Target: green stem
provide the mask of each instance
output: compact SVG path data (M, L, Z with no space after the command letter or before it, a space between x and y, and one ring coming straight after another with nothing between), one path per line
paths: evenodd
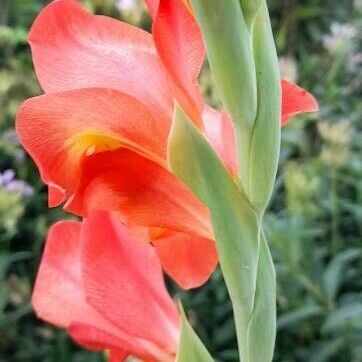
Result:
M275 335L275 274L268 247L264 235L261 231L261 221L250 204L243 191L229 175L213 150L205 139L178 108L176 111L169 146L169 161L172 171L185 182L198 198L208 206L216 240L216 244L221 268L233 306L240 358L241 362L268 362L272 359Z
M274 186L279 157L280 137L280 79L278 63L266 0L190 0L203 34L211 70L223 102L235 126L240 174L240 187L234 183L213 151L194 127L190 125L180 112L176 112L170 144L171 168L209 208L216 241L220 264L233 306L241 362L268 362L272 360L276 331L275 314L275 272L268 245L262 230L262 217L269 201Z

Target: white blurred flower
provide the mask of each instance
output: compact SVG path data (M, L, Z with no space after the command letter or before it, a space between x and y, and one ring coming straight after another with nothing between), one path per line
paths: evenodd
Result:
M323 37L323 44L326 49L332 52L337 50L346 45L346 43L357 35L357 29L353 25L349 24L343 24L335 22L331 24L330 34Z
M120 10L131 10L135 9L136 5L137 5L137 1L135 0L117 0L116 3L116 7Z

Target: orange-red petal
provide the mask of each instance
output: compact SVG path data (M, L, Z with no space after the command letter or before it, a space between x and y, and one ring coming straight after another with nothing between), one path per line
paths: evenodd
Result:
M313 112L318 111L319 107L317 102L313 95L307 91L295 84L291 82L286 80L282 80L281 84L282 88L282 107L281 124L286 125L292 116L307 112Z
M73 339L76 342L83 347L93 351L99 351L112 348L112 349L119 348L124 345L124 341L121 340L115 336L95 327L85 323L72 322L67 329L67 331ZM124 347L130 350L133 348L131 345L125 345Z
M110 361L119 362L123 361L130 355L136 356L145 360L151 360L152 354L148 353L147 348L148 342L137 336L132 336L121 334L124 332L119 332L121 337L110 334L106 331L95 327L85 323L72 322L67 330L67 331L74 341L81 346L92 351L108 350L110 355L108 362Z
M128 354L121 350L112 349L114 350L110 350L109 355L108 362L124 362L126 359Z
M68 211L84 216L92 210L100 210L117 211L133 223L141 226L160 227L187 233L191 233L200 237L212 239L213 235L207 208L172 174L160 165L127 149L121 149L114 151L103 152L88 157L83 166L84 171L77 191L65 207Z
M119 221L117 217L105 212L93 212L83 222L81 237L83 246L82 261L82 274L88 302L104 316L131 336L138 336L163 351L174 352L178 341L178 314L176 306L168 294L164 284L160 262L154 250L150 245L131 239L128 234L127 230Z
M93 314L86 305L82 306L85 300L84 291L82 287L80 264L80 251L78 242L80 227L80 223L69 221L64 221L56 224L51 227L38 273L32 298L32 304L38 316L60 327L67 328L76 315L81 321L87 313L90 320L95 320L99 321L99 317L98 313ZM62 292L58 294L58 290Z
M160 0L158 5L153 1L147 1L154 16L152 32L158 53L172 81L171 84L174 96L182 106L184 110L193 121L200 126L202 125L201 116L203 105L203 99L198 84L198 78L204 58L205 52L200 30L193 16L186 5L181 0Z
M129 238L127 230L117 219L104 212L99 212L94 214L82 224L70 221L61 222L51 227L37 277L32 299L33 306L39 317L60 327L66 328L75 340L82 345L93 350L108 349L122 351L146 359L156 359L161 356L169 356L175 352L178 336L178 316L176 307L165 289L159 262L153 247L146 243L135 241ZM149 308L145 308L144 292L149 295L147 299ZM146 328L151 324L154 328ZM121 304L122 312L118 310Z
M162 264L163 268L169 276L173 279L184 289L189 289L198 287L204 284L209 278L217 265L218 261L215 243L213 240L196 237L190 234L186 234L177 232L167 232L161 237L153 240L152 242L155 247Z
M116 336L119 334L119 330L87 303L82 280L81 263L81 246L79 242L79 238L81 223L70 221L62 221L52 226L49 232L44 252L38 273L32 297L32 304L39 318L63 328L69 328L71 324L75 321L79 323L85 323Z
M130 148L161 163L165 163L167 140L169 129L169 121L160 117L155 119L146 107L132 97L119 91L107 89L89 88L44 95L27 100L22 106L17 115L16 124L17 133L22 144L35 161L40 171L43 181L50 185L50 205L56 205L64 199L63 191L69 196L77 186L82 168L83 161L88 155L109 149L116 149L120 147Z
M53 185L49 184L51 185L48 185L48 206L51 207L55 207L63 203L66 199L66 192L62 189L57 186Z
M57 92L72 89L95 87L105 87L119 90L130 94L146 104L155 115L160 116L165 114L169 116L172 109L172 97L170 96L169 81L157 54L151 35L143 30L109 17L92 15L87 12L74 0L59 0L51 3L43 9L36 19L31 29L29 36L33 60L37 75L41 85L45 92Z

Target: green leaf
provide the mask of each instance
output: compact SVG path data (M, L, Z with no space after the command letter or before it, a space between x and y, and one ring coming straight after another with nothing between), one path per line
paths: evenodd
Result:
M332 357L337 357L337 353L343 346L344 348L345 341L341 338L336 338L336 339L323 343L318 344L318 348L316 351L311 357L310 362L324 362L333 361Z
M251 319L249 323L247 336L248 340L248 355L242 361L255 362L265 362L272 361L274 349L276 333L276 280L275 271L272 259L264 233L262 231L261 237L257 279L256 284L256 290L253 309Z
M326 268L323 275L323 285L326 293L331 301L333 301L337 294L339 288L342 281L342 273L344 269L349 263L358 258L362 256L362 251L358 249L350 249L339 253L332 259Z
M357 302L355 303L351 303L341 307L334 311L329 314L328 317L322 327L322 330L324 333L333 331L334 329L346 327L344 326L349 325L354 325L355 322L361 321L362 315L362 302ZM357 323L360 324L362 323Z
M270 361L273 353L275 333L275 274L268 247L264 236L260 231L260 222L242 190L231 178L206 140L200 133L185 117L184 113L176 106L174 121L170 137L169 150L169 162L172 170L209 208L215 235L220 264L227 287L232 301L239 347L240 358L242 362L260 361L265 362Z
M265 0L262 4L255 21L253 28L253 50L255 62L257 83L257 95L258 99L257 108L257 115L250 141L249 152L244 152L244 158L240 160L241 164L240 167L247 178L243 182L246 188L246 192L255 208L259 211L263 212L267 206L274 187L276 174L278 166L281 134L280 118L281 110L280 78L278 60L271 27L267 5ZM247 143L241 130L237 134L240 143Z
M282 329L298 323L306 319L317 316L323 314L323 310L320 306L314 305L310 305L308 306L304 306L300 308L284 314L279 317L278 320L278 329Z
M210 209L213 227L216 238L220 262L224 272L228 277L226 283L233 298L243 305L244 310L251 311L254 299L259 243L259 227L256 215L242 191L230 177L219 159L204 137L198 131L186 118L182 110L176 107L169 145L169 163L172 170L193 192Z
M182 305L180 303L181 321L181 329L180 342L178 348L176 359L176 362L213 362L213 359L193 329L190 325L185 315Z

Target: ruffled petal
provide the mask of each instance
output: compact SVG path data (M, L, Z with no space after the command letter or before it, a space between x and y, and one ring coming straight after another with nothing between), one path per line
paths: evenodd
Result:
M203 105L203 99L198 84L198 79L205 54L203 43L200 30L193 16L183 2L179 0L160 0L157 12L154 17L152 32L158 53L172 81L173 94L190 118L201 127L201 116Z
M154 250L150 245L130 239L127 229L119 222L118 218L106 212L92 212L83 222L82 233L82 270L87 299L91 305L121 329L127 331L128 334L140 337L151 344L146 348L155 356L163 351L174 354L178 341L178 313L175 305L168 293L164 284L160 262Z
M169 276L173 279L184 289L189 289L198 287L205 283L211 275L217 265L218 261L215 243L213 240L198 238L189 234L171 232L167 232L161 237L153 240L152 242L155 247L164 269Z
M57 92L72 89L95 87L105 87L119 90L134 96L145 104L157 116L166 114L169 116L172 109L172 99L170 95L169 82L157 54L151 35L142 30L109 17L92 15L82 9L78 2L73 0L59 0L51 3L43 9L34 22L29 35L29 42L31 46L33 60L37 75L41 85L45 92Z
M54 185L48 185L48 206L51 207L55 207L63 203L66 199L66 191Z
M148 344L148 342L135 336L124 335L124 338L119 338L104 331L84 323L72 322L67 331L74 341L81 346L87 349L94 351L108 350L109 356L108 362L112 361L115 362L123 362L130 354L146 360L150 360L154 358L144 349Z
M84 266L92 252L88 250L88 243L87 234L97 235L94 247L99 247L100 243L107 246L108 241L112 244L112 240L108 240L104 244L104 235L96 234L107 220L100 214L96 225L87 225L87 229L83 232L84 224L71 221L63 221L56 224L50 229L44 252L38 273L32 297L32 304L39 318L68 330L73 339L83 346L91 350L114 349L128 353L147 360L157 359L158 356L169 356L170 350L165 351L152 340L147 340L132 332L124 322L120 321L114 323L105 315L102 307L98 310L91 305L87 293L87 286L92 283L88 278L84 284L84 275L91 266ZM154 315L167 315L168 319L158 326L157 331L167 325L168 329L173 331L173 335L169 336L165 343L169 342L171 338L177 339L178 318L176 308L170 297L166 294L161 298L159 294L164 288L161 270L158 274L152 273L152 281L160 285L149 284L149 289L162 299L159 303ZM134 264L138 263L138 251L131 247L137 243L131 241L128 250ZM120 278L116 280L117 285L112 285L112 288L124 286L126 282L132 290L133 280ZM132 261L123 254L118 256L117 260L122 266ZM131 308L138 314L138 306L136 304L128 307L129 318L132 318ZM109 264L109 258L105 259L99 258L98 262L103 266ZM139 249L147 246L147 251L153 247L140 243ZM105 280L101 281L104 285L110 280L105 274ZM150 270L157 270L157 260L155 269L150 265ZM119 308L120 304L113 305L113 309ZM143 257L145 253L141 251L139 255ZM140 307L144 311L144 302ZM125 329L119 328L120 324ZM98 279L93 286L97 285Z
M286 80L282 80L281 84L282 86L282 109L281 124L285 125L289 122L290 118L301 113L310 112L315 112L319 110L318 104L314 96L307 91L295 84Z
M77 191L65 206L67 210L79 215L85 215L92 210L100 210L117 211L131 222L139 226L160 227L196 235L203 238L213 239L213 235L208 210L174 175L158 164L127 149L99 153L87 158L83 166L84 171Z
M116 149L122 147L130 148L155 160L160 163L165 163L167 140L169 129L169 121L160 117L155 119L146 107L130 96L115 90L90 88L45 95L29 99L22 106L17 115L16 127L19 138L24 147L32 157L40 170L42 179L51 186L50 193L50 205L57 205L64 199L63 190L67 193L66 198L72 193L77 185L83 161L88 155L110 149Z
M76 342L81 346L87 349L94 351L100 351L105 349L116 348L120 349L120 346L124 345L124 341L121 340L115 336L108 333L104 331L84 323L72 322L67 329L67 331L75 342ZM133 349L131 345L126 345L127 350Z
M101 330L106 330L108 334L118 335L120 332L117 328L87 303L82 280L81 269L81 246L79 242L79 237L81 224L73 221L62 221L52 226L49 232L39 270L37 276L32 298L32 305L38 317L59 327L68 328L75 320L79 323L85 323Z
M84 311L88 312L86 305L83 309L82 303L85 301L82 284L80 265L80 253L78 240L80 228L80 223L69 221L64 221L53 225L49 232L48 237L36 281L32 298L32 303L37 315L41 318L61 327L67 328L75 317L84 315Z

